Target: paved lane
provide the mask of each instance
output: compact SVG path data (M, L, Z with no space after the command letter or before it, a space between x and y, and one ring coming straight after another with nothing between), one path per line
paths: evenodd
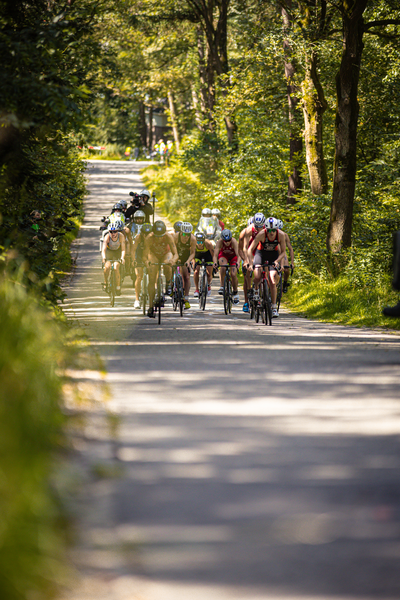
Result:
M96 349L106 361L111 397L105 406L94 405L82 435L75 438L82 484L77 506L80 537L73 556L81 574L67 600L169 600L173 598L201 600L398 598L400 594L400 465L399 442L400 336L389 333L321 324L283 313L271 328L255 324L235 306L233 316L225 317L220 299L214 292L204 314L194 306L182 319L168 307L161 327L133 311L133 293L127 287L113 310L101 291L96 221L115 200L140 187L136 163L96 163L89 172L92 191L78 251L77 273L68 291L65 311L85 326Z

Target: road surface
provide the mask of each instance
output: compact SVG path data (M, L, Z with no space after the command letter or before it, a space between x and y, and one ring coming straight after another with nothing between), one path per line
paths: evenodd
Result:
M79 533L73 555L78 574L64 600L133 600L396 599L400 598L400 369L400 339L399 334L318 323L284 312L271 328L253 322L237 307L226 317L215 289L204 314L193 303L182 319L168 307L161 326L133 310L133 290L125 286L113 309L100 288L101 274L98 248L99 220L117 200L142 187L139 176L140 163L95 161L89 164L90 190L81 236L75 248L78 268L66 291L65 314L80 321L106 365L110 399L93 404L81 434L75 436L76 465L81 477L75 508ZM83 387L94 375L78 372Z

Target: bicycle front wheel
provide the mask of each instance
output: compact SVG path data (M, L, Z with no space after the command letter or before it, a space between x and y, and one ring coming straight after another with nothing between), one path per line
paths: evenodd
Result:
M268 325L272 325L272 305L271 301L269 288L266 280L263 283L264 306L265 318L265 324Z
M114 307L116 294L116 274L114 268L111 269L110 282L110 303L111 307Z
M178 279L178 275L174 273L173 284L172 305L174 311L176 311L179 303L179 298Z
M200 302L200 308L204 311L205 309L208 290L208 281L207 272L205 268L202 276L201 289L200 297L201 301Z
M141 292L142 294L142 306L143 314L145 317L146 313L146 309L148 288L148 274L146 273L143 275Z
M183 315L184 301L184 296L183 281L181 276L179 275L177 282L178 300L180 312L180 316L182 317Z
M223 294L224 302L224 308L225 314L227 314L231 313L231 284L230 279L228 274L225 275L224 284L224 290Z
M279 310L282 297L283 289L283 281L282 272L280 272L279 283L278 281L277 290L277 308L279 312Z

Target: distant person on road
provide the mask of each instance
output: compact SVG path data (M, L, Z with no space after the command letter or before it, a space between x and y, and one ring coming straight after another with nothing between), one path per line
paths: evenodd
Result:
M123 265L125 261L125 237L121 230L123 227L122 221L116 221L108 226L108 232L104 239L102 247L102 263L104 274L104 280L103 289L106 290L107 284L112 262L115 262L116 276L116 295L121 296L121 290L120 263L115 261L121 260Z
M193 228L190 222L182 222L178 230L173 235L177 250L179 263L183 265L181 268L181 272L184 284L185 302L185 310L190 308L189 298L190 286L190 274L189 267L192 260L194 259L196 251L196 237L192 234Z

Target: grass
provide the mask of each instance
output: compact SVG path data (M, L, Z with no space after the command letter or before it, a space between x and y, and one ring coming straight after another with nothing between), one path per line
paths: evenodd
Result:
M400 319L388 319L381 314L384 306L397 304L399 300L399 294L391 291L386 282L377 282L373 285L367 286L362 288L356 287L343 276L333 281L323 282L316 278L309 283L293 283L284 299L286 307L293 311L314 319L325 322L332 322L355 326L376 327L400 330Z

